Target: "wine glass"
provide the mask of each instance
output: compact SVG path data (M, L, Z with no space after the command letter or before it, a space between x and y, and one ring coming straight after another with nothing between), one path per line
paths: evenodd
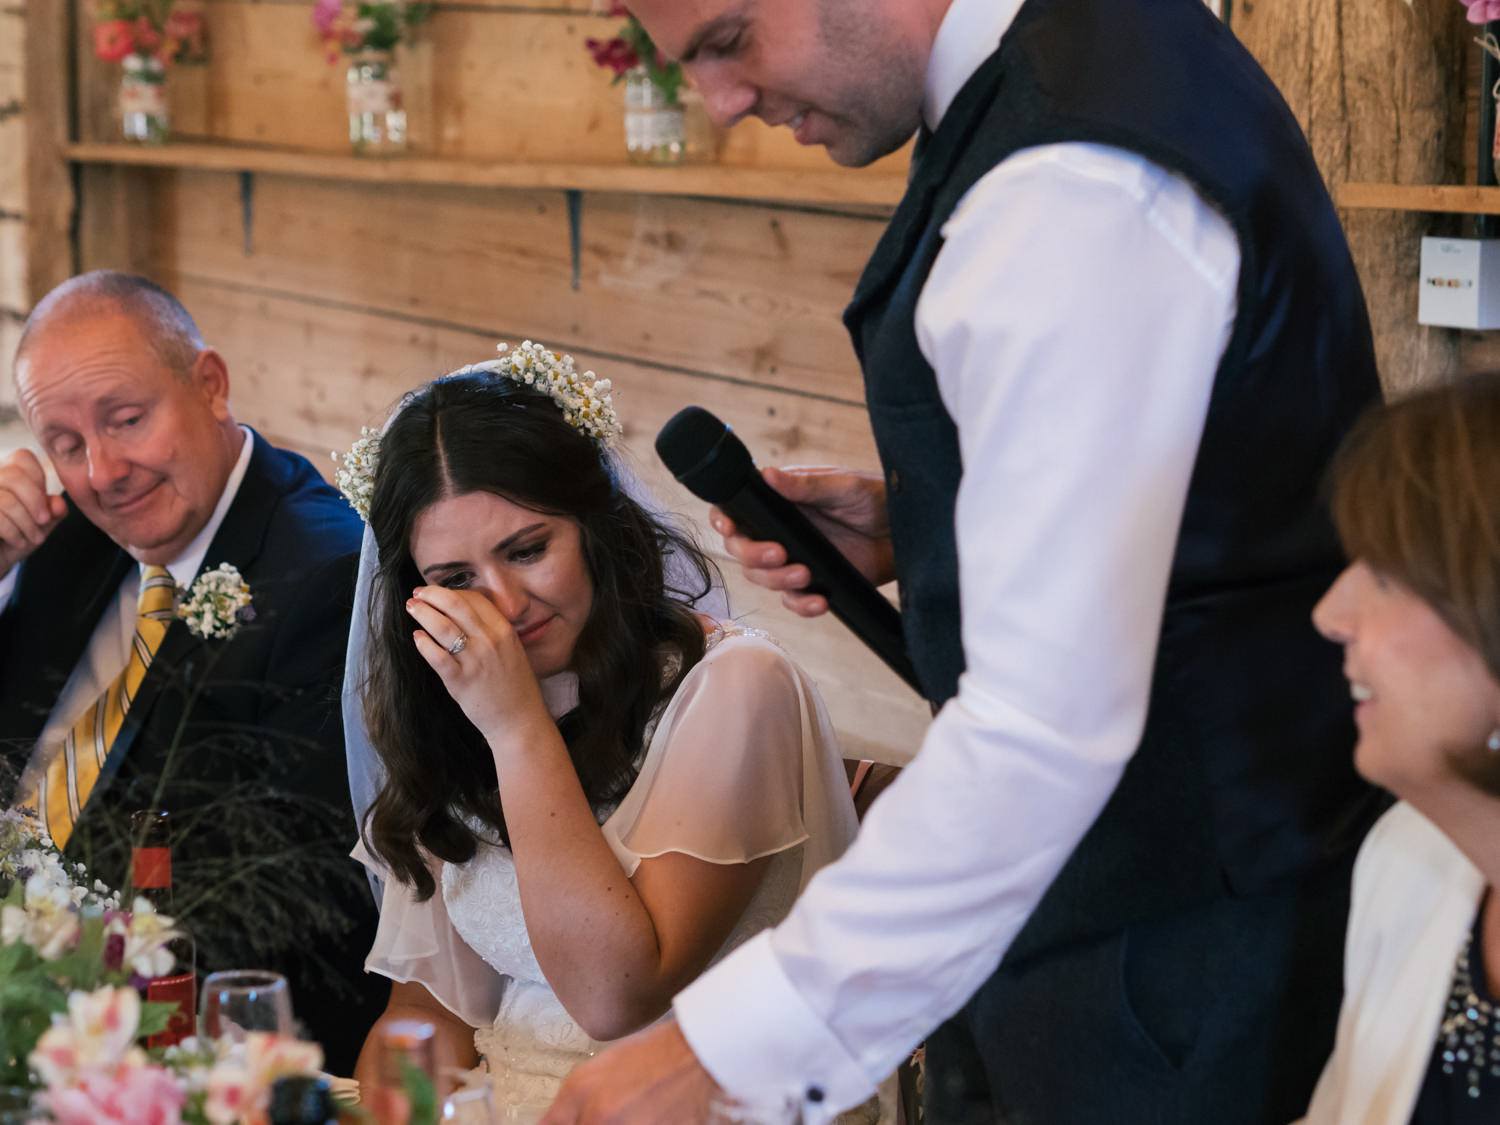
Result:
M255 970L233 970L209 974L204 983L201 1006L200 1035L212 1041L228 1036L233 1043L242 1043L249 1032L260 1031L289 1036L293 1032L291 1002L287 980L278 973Z

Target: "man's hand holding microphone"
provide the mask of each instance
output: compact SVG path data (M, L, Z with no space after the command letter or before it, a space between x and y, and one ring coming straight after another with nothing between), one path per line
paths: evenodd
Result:
M900 615L875 587L895 575L882 479L835 469L758 470L745 446L726 424L701 407L687 407L666 423L655 441L657 453L679 482L715 507L713 523L752 582L780 592L787 607L806 617L830 611L920 695L923 689L906 650Z
M778 493L798 506L819 531L873 584L877 586L895 578L883 480L877 475L821 466L762 469L763 479ZM759 586L781 592L784 606L804 617L819 616L829 609L826 597L802 592L812 581L807 565L787 563L786 549L779 543L748 538L718 506L711 508L710 519L715 530L723 536L725 548L739 563L748 579Z

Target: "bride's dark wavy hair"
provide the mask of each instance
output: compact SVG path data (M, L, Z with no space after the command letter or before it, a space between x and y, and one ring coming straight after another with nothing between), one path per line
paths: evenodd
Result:
M397 877L426 901L436 886L419 848L452 864L473 858L478 838L465 820L475 820L504 842L508 836L490 748L415 648L405 602L421 579L409 549L418 515L446 496L488 492L531 510L576 520L593 588L591 611L578 637L570 666L579 679L579 705L559 722L584 792L595 808L620 797L633 781L648 719L704 654L705 635L689 604L709 592L716 571L692 540L656 518L624 492L602 446L570 425L546 394L501 377L473 373L441 378L409 396L381 439L369 515L379 559L371 596L368 678L362 695L365 719L386 778L362 825L367 843ZM670 554L683 561L684 590L670 586L663 561Z

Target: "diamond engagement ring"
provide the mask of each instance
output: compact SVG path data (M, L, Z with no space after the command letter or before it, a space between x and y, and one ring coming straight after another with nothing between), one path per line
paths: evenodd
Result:
M450 655L457 656L464 650L467 644L468 638L466 634L461 633L454 642L449 646L447 650Z

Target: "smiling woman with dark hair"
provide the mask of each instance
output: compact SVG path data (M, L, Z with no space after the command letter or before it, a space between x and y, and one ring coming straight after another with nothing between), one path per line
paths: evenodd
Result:
M438 1024L442 1063L471 1066L482 1056L500 1098L544 1108L565 1073L596 1047L664 1015L675 993L724 951L781 916L814 870L842 851L855 824L832 729L811 682L769 638L700 615L693 603L710 590L711 566L692 543L621 487L623 469L607 447L616 428L606 391L561 358L529 346L516 355L440 379L407 397L382 434L368 505L377 563L370 586L363 708L381 784L364 822L359 856L385 884L381 929L366 967L396 980L388 1016L418 1014Z
M1356 866L1346 960L1346 992L1335 1049L1314 1096L1305 1125L1438 1125L1500 1121L1500 1025L1494 1007L1500 984L1500 914L1491 891L1500 881L1500 381L1486 377L1431 390L1372 413L1348 439L1336 465L1333 514L1352 563L1314 610L1318 630L1343 646L1359 734L1354 756L1360 772L1401 799L1370 833Z

